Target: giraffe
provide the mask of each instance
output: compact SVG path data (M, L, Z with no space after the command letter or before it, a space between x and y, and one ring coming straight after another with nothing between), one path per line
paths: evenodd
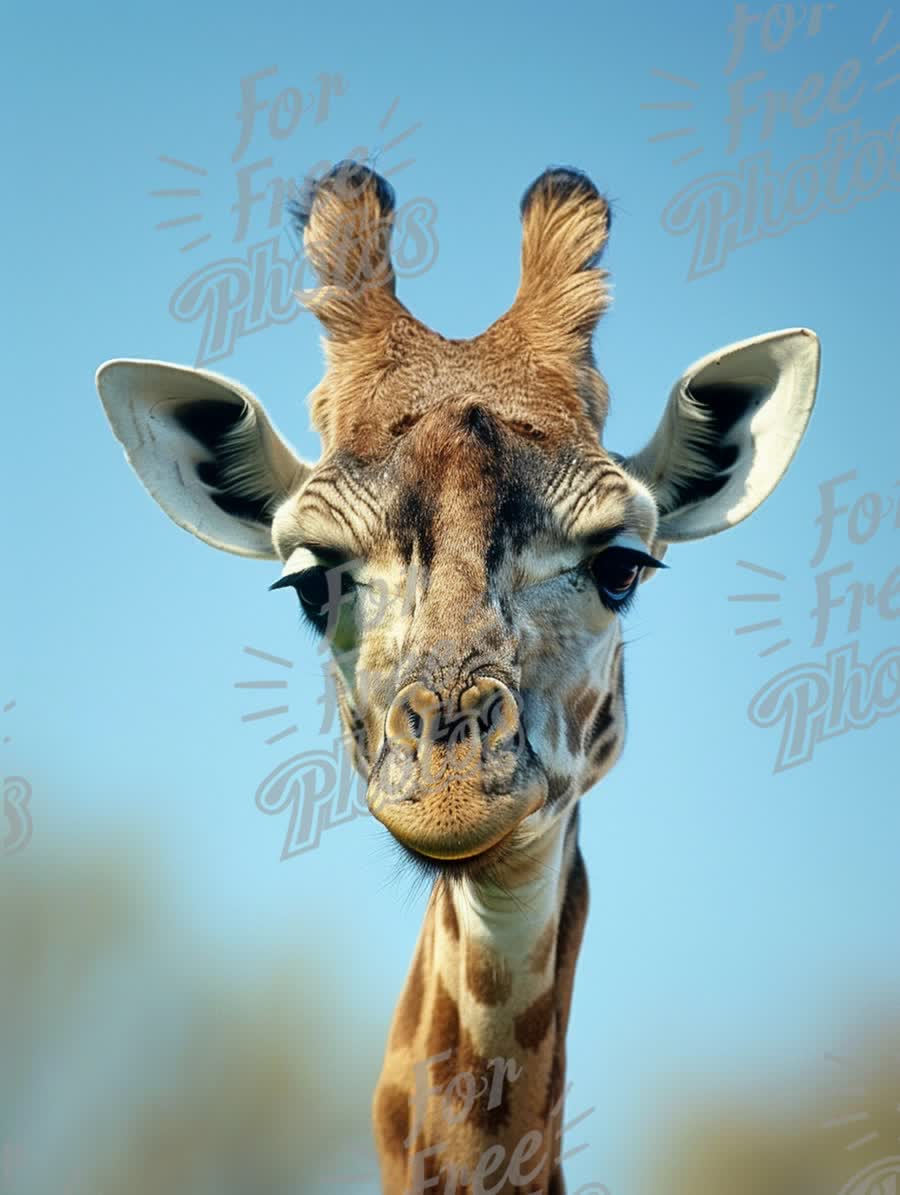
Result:
M291 211L321 284L301 297L323 327L326 369L309 402L323 452L316 465L300 460L250 390L213 372L147 360L112 360L100 367L96 384L109 421L139 479L174 521L213 547L283 565L273 590L293 589L304 617L329 643L347 746L365 781L368 807L431 886L417 947L393 1019L372 1108L384 1192L565 1192L560 1155L566 1072L565 1045L577 960L588 908L587 870L578 845L579 799L607 775L621 753L625 732L623 618L640 584L661 570L669 545L718 533L746 518L772 492L792 460L809 420L819 377L819 341L807 328L790 328L734 343L696 362L675 382L654 435L635 455L616 454L602 445L609 391L592 355L592 333L609 300L608 274L598 265L610 228L610 206L581 171L554 167L538 177L522 198L521 278L510 309L474 339L446 339L417 320L397 297L390 247L394 201L392 188L366 165L347 161L311 186Z

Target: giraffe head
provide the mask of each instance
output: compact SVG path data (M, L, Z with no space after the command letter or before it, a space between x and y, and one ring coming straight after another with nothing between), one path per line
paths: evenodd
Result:
M668 544L714 534L744 519L771 493L793 457L811 412L818 376L818 340L805 328L773 333L730 346L697 362L676 382L650 443L634 456L620 455L601 445L609 394L592 356L591 334L608 301L606 274L597 264L610 231L609 207L589 179L574 170L551 170L540 176L524 195L521 280L511 309L474 340L448 340L424 326L396 299L390 247L393 194L385 182L364 166L346 163L317 184L294 211L322 285L303 297L324 326L327 369L310 402L324 452L315 466L298 460L252 393L210 372L145 361L111 361L99 369L98 386L109 419L140 479L175 522L219 549L283 562L282 578L272 587L293 589L310 624L331 641L344 725L368 787L369 807L408 851L447 874L486 874L526 866L538 839L616 762L624 735L621 620L639 584L660 568Z

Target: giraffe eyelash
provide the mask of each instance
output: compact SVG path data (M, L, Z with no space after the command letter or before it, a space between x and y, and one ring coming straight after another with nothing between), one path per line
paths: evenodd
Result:
M329 570L322 566L315 566L281 577L269 587L270 591L283 588L293 588L297 595L302 616L317 634L323 635L328 627L333 597L332 588L329 578ZM340 574L340 597L350 594L356 590L357 584L345 571Z
M623 614L627 612L635 598L643 569L648 568L658 569L668 567L645 551L622 545L614 545L586 561L586 568L596 586L598 594L605 607L613 613Z

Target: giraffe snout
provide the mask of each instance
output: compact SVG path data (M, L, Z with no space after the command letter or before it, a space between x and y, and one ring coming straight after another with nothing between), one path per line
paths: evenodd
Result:
M482 853L502 840L525 818L544 803L547 783L524 734L516 695L504 684L491 676L475 677L457 696L438 693L421 681L408 684L397 694L386 715L384 750L369 782L368 807L400 842L434 858L459 859Z

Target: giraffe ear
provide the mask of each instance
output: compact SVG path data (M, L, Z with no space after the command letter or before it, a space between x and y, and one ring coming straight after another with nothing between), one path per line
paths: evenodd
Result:
M746 518L768 497L786 472L808 424L815 398L819 373L820 348L817 336L806 328L777 331L728 346L692 365L675 385L656 433L641 452L622 461L628 470L649 485L658 503L660 520L657 537L664 542L691 541L722 531Z
M271 537L271 520L275 507L301 485L310 471L275 430L258 400L240 385L214 373L153 361L112 359L101 366L96 375L97 388L112 429L143 485L176 523L211 545L243 556L276 559Z

